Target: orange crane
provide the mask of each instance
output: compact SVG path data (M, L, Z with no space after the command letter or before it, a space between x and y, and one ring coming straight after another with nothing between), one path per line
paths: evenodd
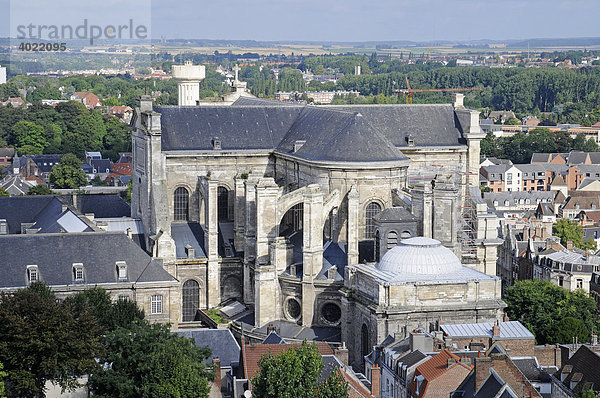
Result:
M393 92L397 94L405 94L407 99L406 104L412 104L413 100L413 93L434 92L451 92L474 91L479 91L483 89L478 87L464 88L457 88L435 89L412 89L407 76L405 76L406 80L406 84L407 88L405 89L398 89Z

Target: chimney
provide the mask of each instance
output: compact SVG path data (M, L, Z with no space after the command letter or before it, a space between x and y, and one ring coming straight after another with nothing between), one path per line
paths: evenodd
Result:
M275 327L274 326L272 323L270 323L267 328L267 334L268 336L271 332L275 331Z
M371 393L374 397L379 398L380 396L380 385L381 371L378 365L376 364L372 367L371 372Z
M464 107L464 94L460 93L454 93L452 97L453 97L453 105L455 109L463 109Z
M568 242L567 240L567 250L572 251L573 249L573 241L569 240Z
M499 337L500 335L500 326L497 320L493 327L493 337Z
M504 312L503 318L503 322L506 322L510 321L510 320L507 314L505 313Z
M483 384L490 374L490 370L493 364L492 362L492 358L488 357L481 358L475 358L474 361L475 367L474 365L475 381L475 391L479 390L482 384Z
M221 377L222 379L221 372L221 361L219 357L215 357L213 358L213 362L215 369L215 383L219 391L221 391Z
M591 344L594 345L598 345L598 336L594 333L592 333L591 336Z
M126 231L127 235L129 239L132 239L132 231L131 227L128 227Z
M348 365L348 350L345 344L345 342L343 342L341 346L335 349L334 354L346 368Z

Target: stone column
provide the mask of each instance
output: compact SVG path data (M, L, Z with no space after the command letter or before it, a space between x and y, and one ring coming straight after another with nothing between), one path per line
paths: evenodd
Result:
M256 184L258 180L255 178L250 177L244 182L245 192L245 222L244 237L245 241L244 248L244 262L246 263L254 261L256 257Z
M265 178L260 180L256 186L256 259L255 263L257 266L269 263L270 257L269 253L270 245L278 235L277 214L277 200L279 189L272 178Z
M479 173L480 151L480 142L486 136L482 132L479 122L479 112L474 110L462 109L460 107L454 110L462 128L464 135L467 140L468 149L467 160L467 166L466 170L468 174L467 182L468 182L470 186L479 186Z
M457 234L459 211L458 190L453 180L451 175L441 175L436 177L433 192L433 225L436 225L432 232L432 237L438 240L445 246L453 250L456 254L460 256L460 245L458 241Z
M252 289L251 271L251 267L255 260L256 246L256 194L255 185L257 181L256 177L250 176L244 182L244 229L243 234L244 266L243 275L244 281L243 300L248 305L255 306L254 297L256 286Z
M218 250L218 193L217 195L218 181L209 179L206 182L206 202L205 209L206 219L205 224L206 228L205 235L205 248L208 259L207 266L207 280L208 308L216 307L220 302L220 276Z
M430 182L426 182L418 185L411 191L412 199L412 213L418 218L417 233L420 236L432 238L432 222L433 224L432 215L432 188Z
M245 226L245 180L238 176L236 176L234 182L235 185L234 190L234 245L236 251L243 251L245 242L244 238Z
M303 325L308 326L312 325L314 314L314 304L315 298L313 281L317 274L321 271L323 264L323 202L324 196L319 186L315 184L312 184L307 187L303 197L303 273L302 288L303 292L302 299L302 321Z
M359 256L358 244L359 238L359 195L355 187L353 185L347 195L348 201L348 211L347 234L347 242L348 246L347 251L347 265L358 264Z
M259 327L270 321L276 320L276 309L279 298L277 286L277 278L275 266L271 265L264 265L256 267L255 276L255 326Z

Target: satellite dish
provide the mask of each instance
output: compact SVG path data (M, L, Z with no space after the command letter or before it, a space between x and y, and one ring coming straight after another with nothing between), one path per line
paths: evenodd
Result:
M252 394L250 390L246 390L244 393L244 397L247 398L251 398L252 396Z

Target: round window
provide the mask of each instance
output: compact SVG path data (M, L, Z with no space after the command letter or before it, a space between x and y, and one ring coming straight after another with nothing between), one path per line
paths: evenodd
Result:
M290 318L295 320L299 318L301 314L301 308L300 304L296 299L292 298L289 298L287 302L287 313Z
M333 303L325 303L322 308L322 315L323 319L329 323L333 324L339 322L341 318L341 309L337 304Z

